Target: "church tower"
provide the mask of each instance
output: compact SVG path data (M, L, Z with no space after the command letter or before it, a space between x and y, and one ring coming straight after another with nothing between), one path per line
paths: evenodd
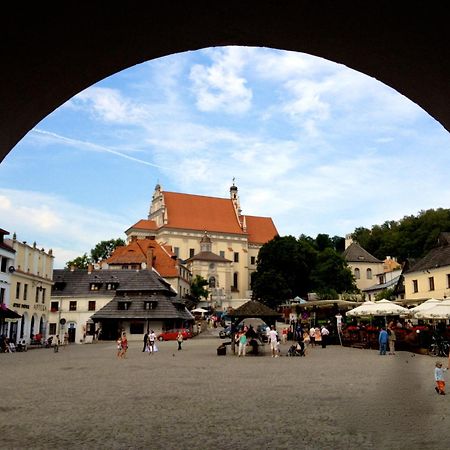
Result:
M240 207L240 202L238 194L238 189L236 185L235 184L235 178L233 178L233 183L231 187L230 188L230 197L232 201L237 219L241 227L245 232L245 222L243 225L242 220L242 211Z

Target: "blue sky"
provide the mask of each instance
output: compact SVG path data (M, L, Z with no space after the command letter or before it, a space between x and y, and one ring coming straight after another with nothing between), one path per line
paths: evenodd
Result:
M80 93L52 113L27 134L0 165L0 227L17 234L18 239L53 249L56 268L63 267L66 261L89 251L98 241L125 236L124 232L130 225L147 216L154 185L159 182L165 190L228 198L233 176L238 187L243 213L272 217L281 235L308 235L314 237L319 233L344 236L360 226L368 227L431 208L447 207L450 194L447 169L450 165L450 136L444 128L416 104L380 82L341 65L305 54L260 48L224 47L172 55L138 65L103 80Z

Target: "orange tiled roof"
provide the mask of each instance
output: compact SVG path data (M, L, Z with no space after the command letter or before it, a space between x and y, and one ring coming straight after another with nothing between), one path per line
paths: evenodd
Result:
M244 234L237 219L231 199L219 198L171 192L164 192L164 199L168 214L168 222L166 226L172 228L179 228L195 230L204 230L237 234Z
M129 245L117 247L114 252L106 261L109 265L122 264L140 264L146 261L147 250L151 247L153 250L154 259L153 264L154 267L162 277L175 277L179 275L176 266L176 261L170 256L174 256L169 246L161 246L157 241L148 239L139 239L128 244Z
M263 244L269 241L279 234L271 218L267 217L249 216L245 216L246 224L247 225L248 241L250 243L259 244Z
M156 230L157 228L155 221L151 220L147 220L141 219L143 220L140 220L135 224L130 227L128 231L131 229L135 229L152 230Z

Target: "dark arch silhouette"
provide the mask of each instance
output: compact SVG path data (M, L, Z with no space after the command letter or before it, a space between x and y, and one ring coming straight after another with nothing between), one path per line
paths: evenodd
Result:
M165 55L213 46L236 45L260 46L304 52L343 64L378 79L413 100L450 131L450 15L445 9L445 2L419 2L383 0L314 2L302 0L282 1L249 0L161 2L76 2L68 0L64 2L11 3L3 12L1 21L0 122L0 161L30 129L69 98L98 81L130 66Z

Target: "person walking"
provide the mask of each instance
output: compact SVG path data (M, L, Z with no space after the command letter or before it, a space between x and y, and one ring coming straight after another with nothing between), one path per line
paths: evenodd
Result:
M312 347L315 345L315 327L311 326L310 330L309 331L310 339L310 343Z
M270 325L272 326L268 332L268 340L270 345L272 356L273 357L278 357L277 351L278 349L278 334L276 330L275 329L274 325Z
M328 337L329 335L329 331L324 324L321 329L321 330L322 348L326 348L327 344Z
M379 334L379 354L382 355L386 355L386 349L388 342L388 334L384 327L382 327Z
M444 371L448 370L447 368L443 369L442 366L442 362L438 361L435 365L434 377L435 379L436 385L435 389L437 393L438 394L442 395L446 395L445 390L445 386Z
M177 338L178 347L178 351L182 350L183 335L181 331L181 329L178 333Z
M387 329L388 335L389 351L389 355L395 355L395 351L396 335L394 327L395 327L393 322L391 322L388 327L388 331Z
M238 357L247 355L246 354L247 337L245 332L243 331L242 331L239 336Z
M143 348L142 352L146 352L145 351L147 347L148 341L147 343L148 339L149 331L148 329L144 336L143 341Z
M150 330L150 332L148 336L148 344L149 352L150 354L154 353L155 347L156 333L155 335L154 330Z
M121 342L121 348L120 357L122 358L126 358L126 355L128 347L128 342L127 337L125 331L122 335Z

